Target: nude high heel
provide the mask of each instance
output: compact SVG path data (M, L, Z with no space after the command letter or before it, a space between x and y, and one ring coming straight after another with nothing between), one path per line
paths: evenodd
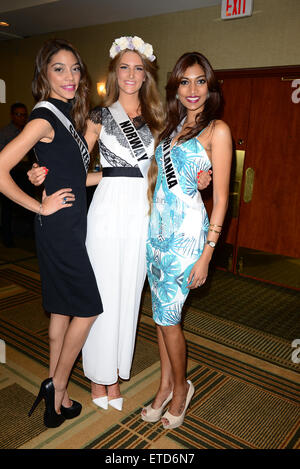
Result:
M172 415L168 410L162 417L168 419L169 423L169 425L167 425L163 424L163 428L166 429L173 429L178 427L181 426L184 420L185 414L187 409L189 405L195 390L193 385L191 381L187 380L188 385L189 383L189 389L187 394L185 406L183 411L181 415L177 416Z
M143 408L142 413L144 409L145 411L146 409L146 414L141 413L141 417L143 421L154 423L160 420L163 411L166 406L171 400L173 396L173 390L166 399L158 409L153 409L151 404Z

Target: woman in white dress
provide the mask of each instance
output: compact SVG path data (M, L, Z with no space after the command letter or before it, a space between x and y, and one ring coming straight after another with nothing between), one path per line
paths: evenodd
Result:
M121 411L122 407L118 378L129 380L135 341L136 329L141 295L146 275L146 243L148 224L147 171L154 153L154 135L160 131L164 116L161 102L156 85L156 69L152 47L136 37L116 39L110 51L111 59L106 87L107 93L104 107L95 109L91 112L87 127L86 138L90 148L98 140L103 170L103 176L96 190L89 210L88 219L87 249L98 284L102 288L103 320L95 322L83 349L83 366L85 375L92 381L92 400L103 409L109 404ZM128 121L123 128L118 124Z

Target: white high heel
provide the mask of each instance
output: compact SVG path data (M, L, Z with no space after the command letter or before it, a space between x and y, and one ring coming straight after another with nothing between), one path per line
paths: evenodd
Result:
M108 405L109 405L119 411L122 411L123 403L123 399L121 396L120 398L116 398L111 400L108 400Z
M109 409L108 408L108 396L102 396L104 397L99 397L91 400L97 405L97 406L105 410Z

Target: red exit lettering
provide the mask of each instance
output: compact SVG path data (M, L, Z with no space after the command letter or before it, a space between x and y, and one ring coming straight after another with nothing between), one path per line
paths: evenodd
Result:
M226 16L234 16L238 15L245 14L246 10L246 0L227 0L226 9Z

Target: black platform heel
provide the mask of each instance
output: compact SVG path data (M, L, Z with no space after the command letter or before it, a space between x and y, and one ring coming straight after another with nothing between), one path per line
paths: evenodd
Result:
M61 412L65 419L72 419L80 415L82 409L82 405L79 402L72 400L72 406L68 407L61 406Z
M46 407L44 415L44 423L46 427L50 428L54 428L59 426L65 421L65 417L61 414L57 414L55 410L55 390L52 378L48 378L42 382L39 393L33 405L28 414L29 418L31 416L37 406L43 398L45 401L45 405Z

